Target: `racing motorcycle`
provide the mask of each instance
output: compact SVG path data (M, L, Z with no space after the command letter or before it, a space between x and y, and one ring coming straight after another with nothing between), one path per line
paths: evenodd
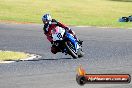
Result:
M78 58L83 57L84 54L82 50L82 44L79 44L77 40L75 39L73 35L69 33L64 29L61 27L57 26L56 28L51 31L53 40L53 45L54 45L63 53L65 53L65 55L69 54L70 55L74 58Z

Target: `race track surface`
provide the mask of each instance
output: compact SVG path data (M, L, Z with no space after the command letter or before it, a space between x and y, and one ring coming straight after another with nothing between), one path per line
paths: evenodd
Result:
M71 27L76 33L79 38L84 41L83 46L83 50L84 48L85 55L83 58L79 59L72 59L70 56L59 53L55 55L53 55L50 51L50 44L47 40L43 33L42 29L43 25L35 24L9 24L1 23L0 26L0 50L6 50L19 51L37 54L42 56L43 57L39 59L41 60L27 61L23 61L7 64L0 64L0 88L132 88L132 83L128 84L87 84L83 86L78 85L76 82L76 70L79 65L82 65L84 69L85 69L87 73L102 73L100 74L107 73L117 73L119 74L124 73L132 75L132 30L130 29L113 29L107 28L83 27Z

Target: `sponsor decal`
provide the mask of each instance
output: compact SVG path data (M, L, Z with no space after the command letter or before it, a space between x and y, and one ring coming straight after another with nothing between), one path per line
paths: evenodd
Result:
M110 83L111 84L112 83L114 84L117 83L115 84L120 83L130 83L131 81L131 76L128 74L87 74L84 69L80 66L77 71L76 80L79 85L89 84L94 83L98 84L102 83L106 84Z

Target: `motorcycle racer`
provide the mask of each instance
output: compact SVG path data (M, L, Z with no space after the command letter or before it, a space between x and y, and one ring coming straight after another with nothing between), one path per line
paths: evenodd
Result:
M53 18L49 15L51 14L46 14L42 16L42 20L44 25L43 29L44 33L47 37L47 38L51 43L52 44L51 51L54 55L55 54L60 51L54 44L53 46L52 33L51 35L51 30L54 29L58 26L64 28L65 30L73 35L75 39L77 39L78 43L82 44L82 41L78 40L75 34L75 32L71 30L71 29L60 22L54 19L51 19Z

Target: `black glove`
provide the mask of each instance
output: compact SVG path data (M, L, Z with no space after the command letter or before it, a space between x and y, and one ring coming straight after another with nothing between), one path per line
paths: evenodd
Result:
M64 28L68 31L72 30L68 27Z

